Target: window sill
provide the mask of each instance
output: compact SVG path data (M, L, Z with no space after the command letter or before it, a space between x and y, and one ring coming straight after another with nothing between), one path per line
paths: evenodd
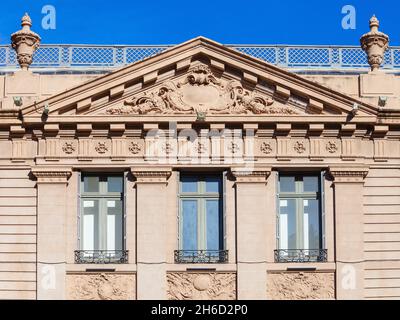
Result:
M335 271L336 269L336 263L332 262L308 262L304 263L296 262L282 263L276 262L278 263L268 263L267 266L267 270L270 271L294 271L302 269L302 270L307 271L312 271L316 272L321 271Z
M69 263L71 264L66 264L66 272L69 273L74 273L79 272L77 273L90 272L103 272L114 272L118 273L123 272L136 272L137 270L137 265L135 264L123 263L125 264L108 264L110 263L104 264L83 264Z

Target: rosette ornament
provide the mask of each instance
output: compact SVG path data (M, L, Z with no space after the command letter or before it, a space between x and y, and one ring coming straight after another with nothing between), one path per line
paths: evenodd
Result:
M40 36L31 30L32 23L31 19L26 12L22 19L21 23L22 29L16 32L11 35L11 40L12 48L16 51L17 55L17 60L22 70L28 70L29 66L32 64L34 51L35 52L38 48L41 40Z

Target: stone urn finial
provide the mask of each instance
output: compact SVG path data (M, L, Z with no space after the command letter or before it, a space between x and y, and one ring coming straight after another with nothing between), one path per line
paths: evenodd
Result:
M40 36L32 31L31 30L32 23L31 19L27 13L22 17L21 23L22 29L16 32L11 35L11 40L12 48L16 51L17 55L17 59L20 66L22 70L27 70L32 63L34 53L39 46L41 40Z
M362 49L367 53L368 58L368 62L370 65L373 72L378 70L383 61L385 51L387 50L389 43L389 36L383 33L378 30L379 26L379 21L374 14L370 21L370 31L362 36L360 40Z

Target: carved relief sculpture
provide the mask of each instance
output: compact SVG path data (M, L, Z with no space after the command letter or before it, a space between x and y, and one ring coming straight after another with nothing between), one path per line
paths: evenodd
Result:
M202 64L193 68L184 80L176 83L168 81L154 91L129 99L124 102L124 106L113 107L106 110L106 114L116 115L137 114L236 114L297 114L292 108L278 107L270 107L275 101L270 97L255 93L244 89L240 82L235 80L228 81L216 78L208 66Z
M277 300L314 300L321 299L319 300L334 299L335 290L334 285L334 273L296 272L284 272L280 273L269 273L267 277L267 293L268 299Z
M99 273L97 274L71 274L67 275L67 298L73 300L135 300L135 274L119 274Z
M172 272L167 274L168 290L168 300L232 300L236 299L236 273L201 273L179 272Z

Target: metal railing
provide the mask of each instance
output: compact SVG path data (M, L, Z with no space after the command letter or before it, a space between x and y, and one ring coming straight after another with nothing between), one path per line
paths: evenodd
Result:
M275 255L275 262L286 263L297 262L301 263L306 262L327 262L327 249L280 249L274 251Z
M128 250L76 250L75 253L75 262L79 264L109 264L113 263L117 264L128 263Z
M174 253L176 263L224 263L228 262L228 250L176 250Z
M173 46L171 45L140 45L134 46L90 45L48 45L42 44L35 54L31 68L41 69L45 68L60 69L90 69L101 70L119 67L141 60L160 53ZM267 62L284 68L311 69L369 69L366 53L359 47L355 46L306 46L272 45L225 45L242 53L258 58ZM15 52L10 46L2 45L0 49L0 70L16 68L18 66ZM400 69L400 47L391 47L386 51L382 69Z

